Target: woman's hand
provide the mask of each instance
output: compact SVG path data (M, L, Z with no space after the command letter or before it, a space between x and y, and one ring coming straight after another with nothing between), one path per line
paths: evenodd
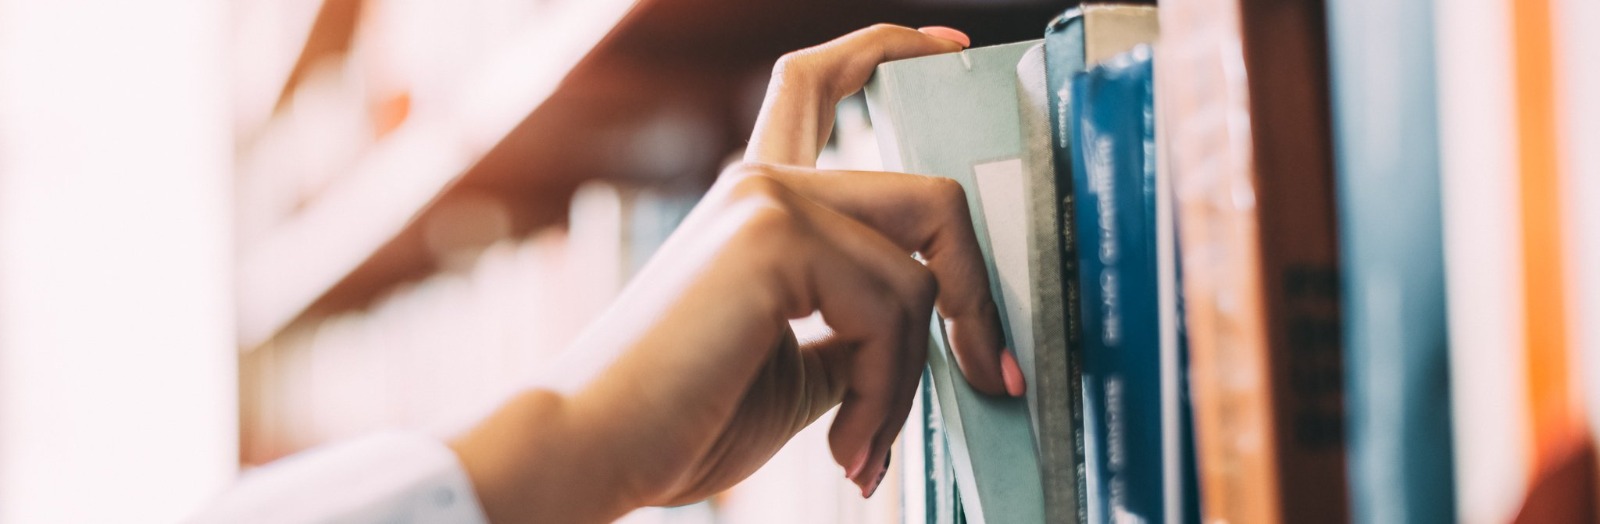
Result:
M692 503L729 487L753 473L800 430L836 405L840 407L829 434L830 449L850 480L870 496L886 472L890 448L908 414L927 354L930 315L935 305L944 318L958 364L973 387L988 393L1020 395L1024 387L1014 357L1004 347L998 318L961 187L949 180L901 174L812 170L838 101L860 89L880 62L962 49L966 36L945 28L917 30L882 24L785 57L777 65L745 162L728 170L655 257L569 353L582 360L555 367L563 375L548 388L527 390L453 444L493 521L584 521L614 518L636 507ZM814 340L797 340L788 322L818 312L832 331Z

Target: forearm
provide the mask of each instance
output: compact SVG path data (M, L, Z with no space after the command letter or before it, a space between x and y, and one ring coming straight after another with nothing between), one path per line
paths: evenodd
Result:
M490 521L497 524L528 522L610 522L634 508L618 485L617 468L609 467L603 457L594 456L598 436L585 434L583 418L566 398L552 391L532 389L511 398L488 417L449 444L460 460Z

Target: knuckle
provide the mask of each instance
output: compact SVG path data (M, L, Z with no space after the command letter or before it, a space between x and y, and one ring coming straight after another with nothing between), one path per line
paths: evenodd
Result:
M816 51L813 47L783 54L775 63L772 74L773 78L786 82L817 77Z
M904 26L888 23L874 23L864 30L871 35L877 37L886 36L904 31L908 29Z
M737 177L731 179L730 196L736 201L754 200L759 202L782 203L785 190L780 182L765 172L760 170L740 172Z
M721 182L734 182L750 176L767 175L770 171L770 167L764 164L746 161L741 161L727 165L717 179Z
M934 177L929 177L930 189L934 203L942 209L959 210L965 210L967 198L965 190L957 181L948 178Z

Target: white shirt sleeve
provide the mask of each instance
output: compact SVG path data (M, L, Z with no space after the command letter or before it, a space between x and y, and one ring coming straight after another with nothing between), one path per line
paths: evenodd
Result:
M482 524L487 522L468 478L453 452L435 439L408 433L384 433L310 450L247 473L239 482L189 521L199 523L461 523Z

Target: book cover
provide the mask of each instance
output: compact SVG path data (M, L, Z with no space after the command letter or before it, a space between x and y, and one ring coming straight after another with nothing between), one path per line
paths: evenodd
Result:
M1037 41L970 49L960 52L891 62L880 65L864 91L886 169L954 179L965 188L979 246L985 258L1008 345L1020 355L1033 350L1023 166L1015 71L1023 53ZM956 366L945 341L942 320L934 319L929 361L934 397L945 431L961 504L971 522L1043 522L1045 511L1037 452L1026 400L987 396L971 388Z
M1359 522L1415 521L1448 523L1454 519L1451 411L1439 408L1450 402L1449 353L1434 55L1433 6L1430 2L1353 1L1328 2L1336 176L1339 211L1345 374L1350 474L1354 511Z
M1056 166L1049 117L1049 102L1044 43L1029 48L1017 66L1019 120L1022 126L1025 191L1027 201L1030 289L1033 308L1034 350L1028 362L1018 358L1027 377L1029 404L1040 454L1041 477L1049 522L1079 522L1079 476L1083 459L1078 439L1082 434L1079 372L1069 361L1069 353L1076 351L1067 346L1067 326L1076 322L1076 306L1066 304L1065 296L1075 296L1076 281L1063 278L1060 215L1057 205Z
M1181 245L1202 506L1207 521L1250 522L1340 522L1348 520L1345 459L1339 274L1328 107L1324 17L1322 2L1277 2L1262 0L1176 0L1162 4L1161 76L1164 117L1171 126L1170 149Z
M1075 218L1080 247L1078 260L1083 318L1083 353L1088 457L1089 521L1094 522L1164 522L1161 373L1158 299L1155 191L1154 119L1150 53L1147 45L1105 61L1072 79Z

